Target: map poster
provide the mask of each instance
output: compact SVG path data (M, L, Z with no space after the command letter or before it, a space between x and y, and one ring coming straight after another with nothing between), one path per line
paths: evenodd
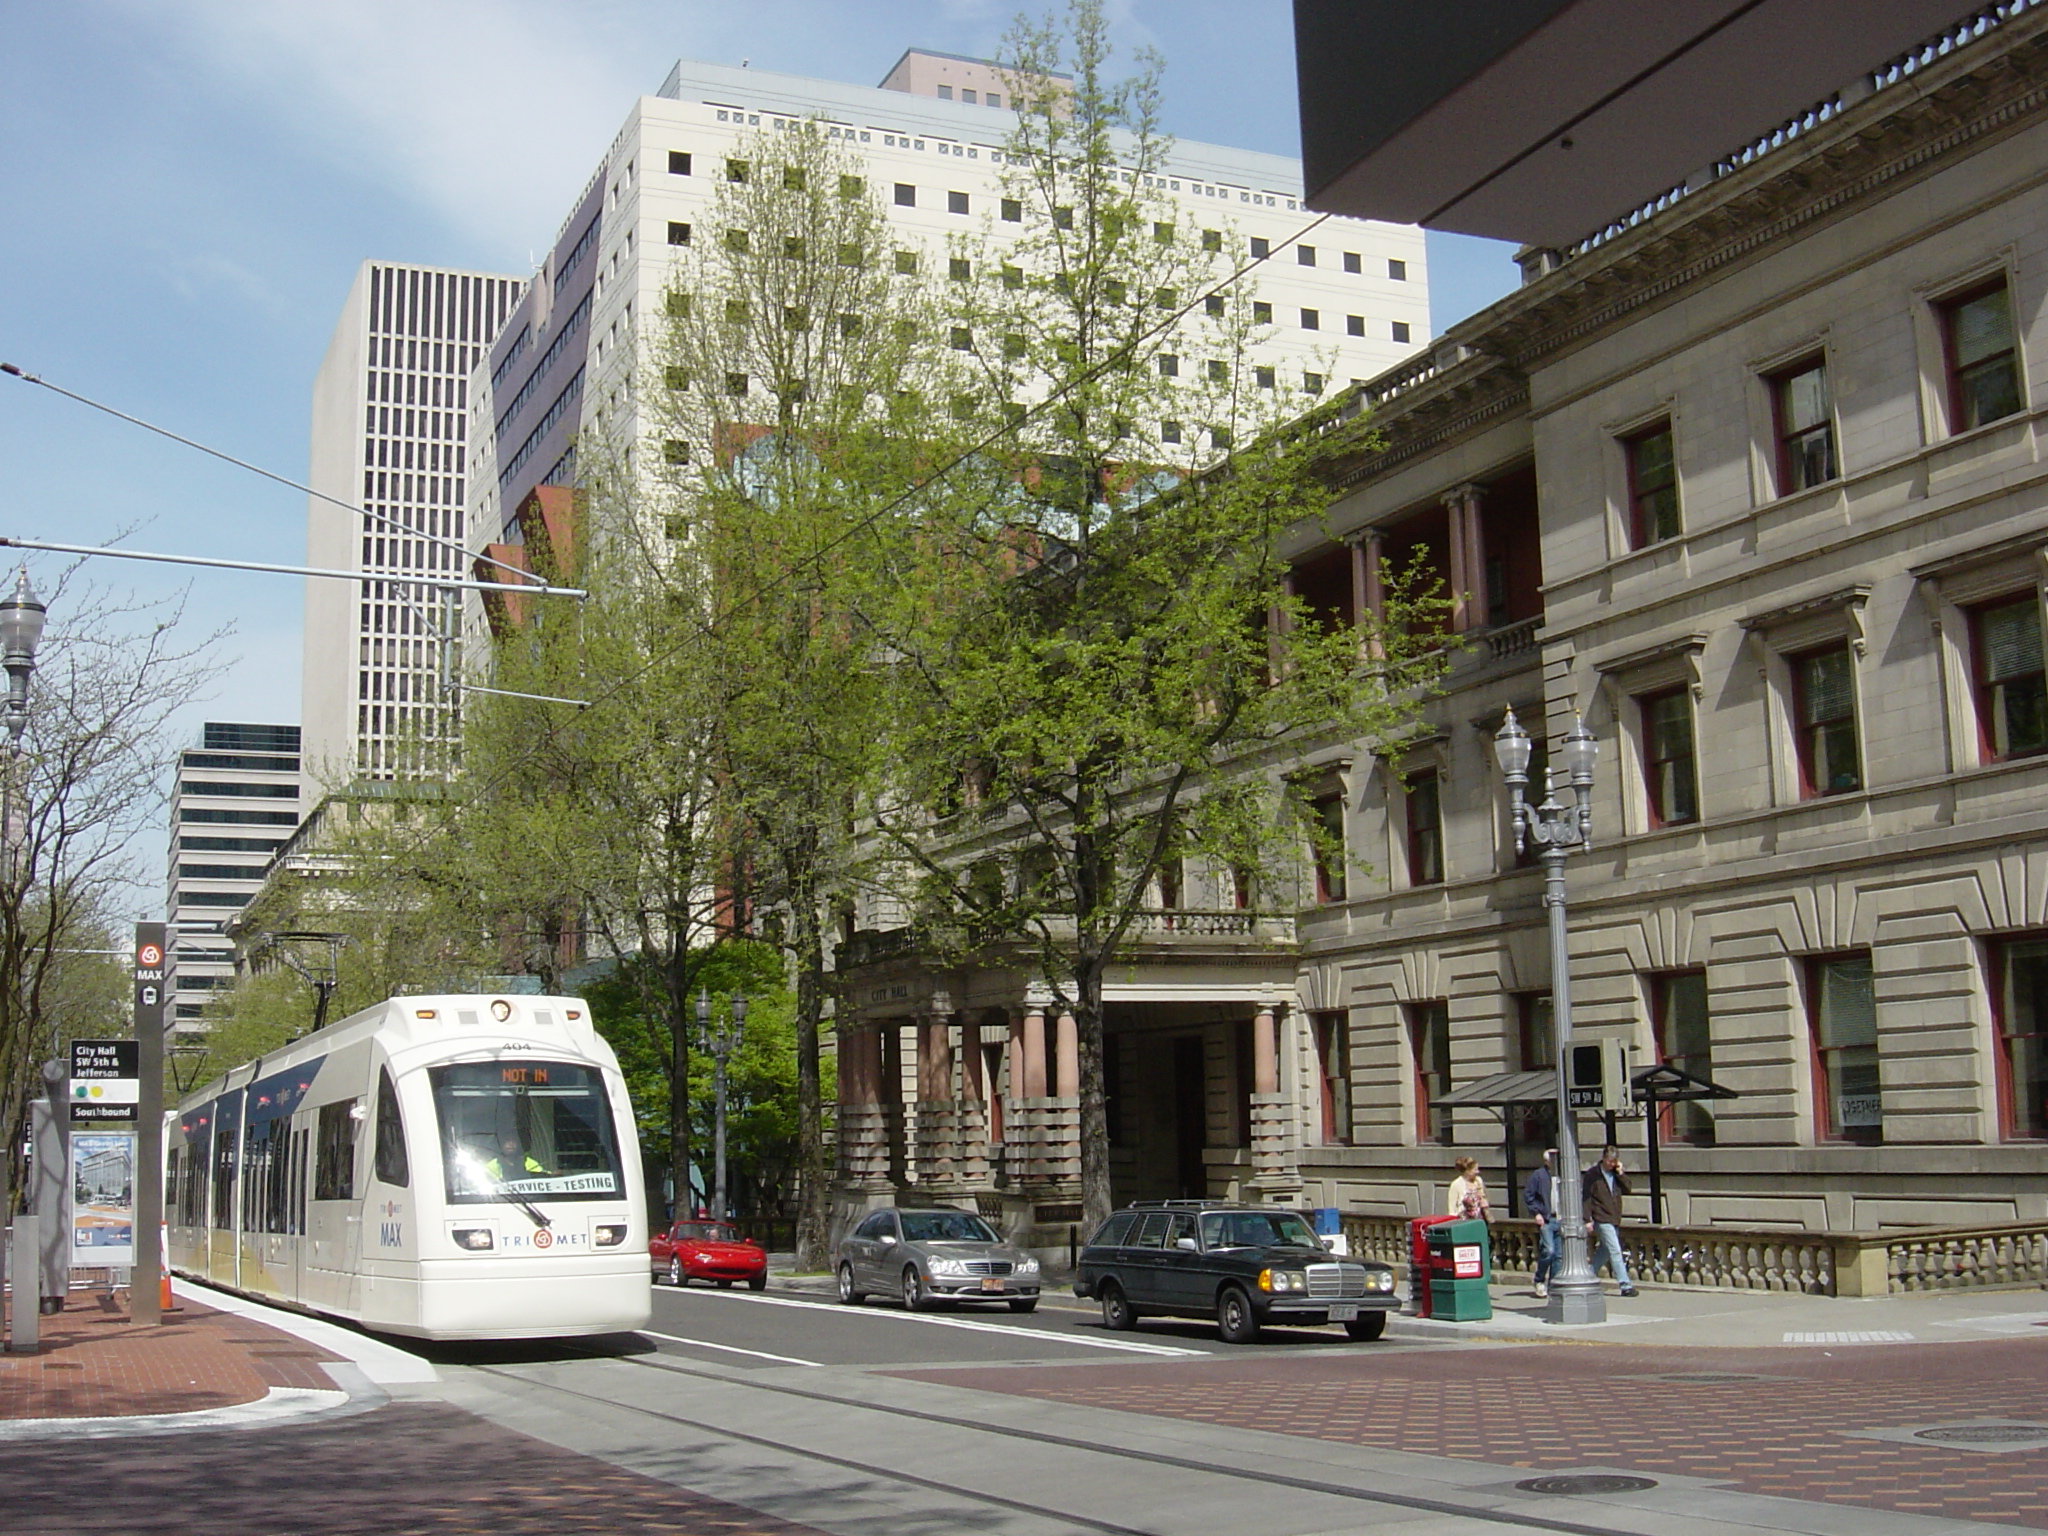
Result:
M136 1138L133 1133L88 1132L76 1129L71 1136L71 1208L72 1250L69 1264L75 1268L128 1267L133 1265Z

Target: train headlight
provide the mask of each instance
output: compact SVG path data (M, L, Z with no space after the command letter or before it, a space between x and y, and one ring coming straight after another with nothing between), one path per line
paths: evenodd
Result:
M484 1251L494 1249L494 1238L491 1229L478 1227L472 1228L456 1228L452 1230L452 1237L458 1246L469 1251Z
M628 1229L626 1225L622 1224L602 1224L595 1227L593 1233L593 1242L595 1247L606 1247L617 1246L625 1241Z

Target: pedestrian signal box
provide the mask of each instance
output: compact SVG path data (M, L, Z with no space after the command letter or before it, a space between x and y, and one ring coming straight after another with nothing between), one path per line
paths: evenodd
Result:
M1623 1113L1631 1107L1626 1045L1616 1038L1572 1044L1568 1059L1568 1103L1571 1108Z

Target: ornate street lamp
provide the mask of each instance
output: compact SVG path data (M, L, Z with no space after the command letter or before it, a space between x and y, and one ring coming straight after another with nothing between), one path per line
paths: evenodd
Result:
M737 994L731 999L729 1024L716 1030L712 1029L709 990L701 988L695 1011L699 1037L712 1058L714 1103L712 1220L728 1220L726 1149L727 1119L727 1064L729 1056L742 1040L747 1004L745 994Z
M1581 1324L1605 1321L1605 1297L1590 1265L1582 1212L1579 1155L1574 1127L1567 1066L1573 1042L1567 929L1566 858L1571 851L1590 846L1591 794L1597 743L1578 716L1559 753L1573 794L1573 805L1560 804L1555 793L1555 771L1547 769L1543 802L1532 807L1525 796L1532 742L1510 709L1495 739L1495 752L1510 791L1518 855L1532 841L1545 871L1545 904L1548 909L1559 1126L1559 1162L1553 1191L1562 1249L1545 1316L1552 1323Z
M15 836L13 797L14 769L21 755L22 738L29 718L28 699L30 680L35 668L35 654L46 622L46 606L35 596L24 566L19 571L15 590L0 602L0 662L8 675L8 694L1 717L9 736L9 758L0 787L0 842L7 849L7 868L11 877Z

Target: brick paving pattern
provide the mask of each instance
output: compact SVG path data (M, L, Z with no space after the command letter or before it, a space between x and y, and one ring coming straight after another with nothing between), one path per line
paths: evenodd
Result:
M186 1300L158 1328L136 1327L129 1323L124 1304L117 1310L103 1298L74 1295L65 1311L40 1318L38 1353L0 1356L0 1419L57 1418L176 1413L225 1407L262 1398L273 1385L334 1389L318 1362L338 1357L268 1326Z
M1373 1350L1307 1357L1257 1353L1211 1362L901 1373L916 1378L1104 1408L1394 1450L1544 1470L1597 1466L1708 1479L1759 1494L2048 1528L2048 1449L1989 1454L1942 1445L1851 1438L1851 1432L1989 1419L2048 1423L2048 1339L1917 1347L1910 1345L1711 1351L1555 1343L1484 1349ZM1734 1381L1656 1379L1690 1374L1752 1376Z
M35 1442L0 1445L0 1484L8 1489L1 1525L10 1536L103 1536L109 1531L199 1532L209 1536L446 1536L474 1532L500 1536L554 1536L577 1532L685 1533L689 1536L821 1536L810 1528L682 1490L494 1425L447 1405L418 1403L274 1428L179 1433L81 1442Z

